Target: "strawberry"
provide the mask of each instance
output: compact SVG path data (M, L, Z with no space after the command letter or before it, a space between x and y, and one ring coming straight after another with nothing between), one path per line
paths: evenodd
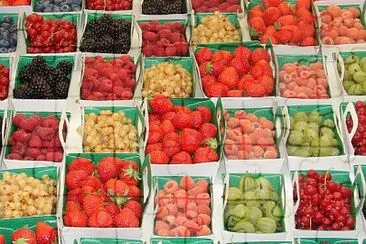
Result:
M216 52L215 52L214 56L212 60L214 61L212 62L217 62L221 60L225 60L226 64L228 64L231 60L233 57L231 53L229 51L225 50L220 50Z
M244 46L239 46L235 49L234 54L234 56L240 58L242 57L247 59L247 61L249 61L251 56L251 52L250 49Z
M291 40L292 36L292 32L288 30L287 30L282 29L278 31L273 34L274 37L278 38L278 40L279 40L281 44L286 44Z
M51 226L46 223L42 221L36 224L36 231L35 229L37 244L47 244L56 243L57 241L57 230Z
M201 49L195 53L195 57L199 65L200 64L204 62L210 61L212 57L212 53L210 49L206 47L205 47Z
M135 216L139 219L141 218L142 214L142 207L140 203L136 201L132 200L130 200L123 206L126 208L128 208L134 212Z
M173 108L176 113L179 112L186 113L188 114L192 112L189 107L185 106L174 106L174 108Z
M288 30L292 32L292 36L290 42L294 44L296 44L302 40L303 36L302 30L295 25L287 25L289 26L284 26L280 29L283 30Z
M179 141L179 137L178 133L174 132L171 132L167 134L164 136L163 142L167 140L171 140L179 142L177 141Z
M263 66L259 64L255 64L252 68L251 73L252 76L256 79L260 78L263 74Z
M182 151L178 153L173 156L171 160L171 164L190 164L192 163L192 159L189 153L185 152L186 151Z
M246 90L247 96L254 97L262 97L267 95L266 92L265 87L264 89L263 85L255 83L249 83L248 85L247 83Z
M90 217L88 221L88 226L93 227L101 228L112 227L113 225L113 216L103 207L99 208L90 216Z
M210 74L211 70L212 70L212 66L210 62L204 62L200 64L199 65L199 70L201 77L203 77L209 74Z
M170 132L174 132L175 130L175 128L172 122L170 121L172 120L165 120L161 123L160 127L163 134L164 135Z
M307 37L301 42L301 46L316 46L317 44L316 40L312 37Z
M177 112L175 116L172 120L172 122L176 129L181 130L185 128L190 128L192 127L192 123L191 119L190 114L189 114L182 112Z
M113 222L116 227L123 227L127 228L138 227L140 226L139 220L131 209L127 208L124 208L114 217Z
M297 1L296 2L296 9L299 9L304 8L309 10L311 8L312 4L312 0L299 0Z
M211 112L211 111L208 107L202 106L200 106L195 109L198 111L200 111L203 118L203 121L206 122L210 122L212 117Z
M180 140L179 140L182 150L186 151L190 153L191 153L197 150L199 147L202 141L202 134L196 130L192 129L186 128L184 129L183 129L180 135Z
M258 36L262 35L265 31L266 27L264 20L262 17L255 17L249 20L249 25L252 29L250 31L251 36Z
M292 12L292 11L288 3L284 2L280 3L277 7L280 11L282 16L288 15L293 13Z
M167 164L169 161L169 159L165 153L166 152L160 151L151 151L149 155L151 163L154 164Z
M117 215L119 213L120 209L117 204L110 202L112 203L108 203L105 207L105 211L106 210L113 216Z
M263 13L262 9L261 11L256 11L250 10L249 13L248 19L251 19L257 17L263 17Z
M67 196L67 201L74 201L78 203L81 203L83 198L83 193L81 187L78 187L70 191L68 191Z
M127 195L129 192L129 187L127 184L120 180L116 179L109 179L104 185L104 190L111 196L118 197L122 197L127 196Z
M216 77L212 75L207 75L203 77L202 76L201 80L203 87L208 86L216 82L217 82Z
M65 181L68 188L70 190L76 189L76 188L82 184L80 183L86 179L88 175L86 171L82 170L74 170L67 173Z
M167 120L172 120L176 113L172 111L165 113L161 116L161 119L162 121Z
M285 26L293 25L297 25L297 21L296 17L290 14L289 15L285 15L278 18L276 22L277 23L282 27Z
M139 201L141 196L141 192L140 188L134 185L130 185L128 191L128 197L132 199L133 200Z
M161 142L161 141L163 137L163 133L161 129L159 128L157 128L153 127L155 128L150 128L149 130L148 139L147 143L150 144L157 143Z
M74 201L67 201L66 204L66 212L79 211L81 211L81 207L79 203Z
M22 243L33 244L37 244L36 240L36 236L34 232L31 229L27 228L19 228L21 229L17 229L11 236L11 241L12 239L13 243Z
M298 26L299 29L301 30L303 38L305 39L307 37L314 37L315 35L315 30L316 32L314 25L308 23L304 21L299 21Z
M0 235L0 244L5 244L5 236L1 234Z
M199 147L194 154L193 158L193 162L195 163L212 162L218 161L219 157L216 151L209 147Z
M306 23L313 24L315 21L316 20L314 15L308 10L304 8L301 8L296 10L297 18L298 16L299 20L305 21Z
M204 89L206 96L211 97L222 97L226 96L228 89L228 87L222 83L217 82L205 87L204 88Z
M227 92L227 96L230 97L242 97L243 95L243 90L231 90Z
M153 113L162 114L163 114L172 110L173 106L173 105L169 98L166 97L162 95L156 95L150 102L150 106Z
M261 83L265 90L268 95L272 93L274 88L274 82L273 78L265 75L263 76L259 79L260 84Z
M103 207L104 206L104 202L102 199L102 198L95 194L89 194L84 197L82 203L83 210L84 210L87 216L91 216L99 207Z
M181 151L181 150L179 142L171 140L164 140L163 145L163 149L162 149L165 154L166 154L168 158L170 158L175 154Z
M203 118L201 113L198 111L193 111L190 115L191 125L192 123L192 128L197 129L201 126L203 122Z
M63 218L65 226L74 227L86 227L88 223L88 218L86 214L82 211L74 211L70 212L66 212Z
M212 76L217 76L225 69L227 64L227 60L223 59L216 61L212 63L210 61L208 64L211 68L209 74L214 75Z
M264 4L265 8L272 7L276 7L284 1L285 0L263 0L263 6Z
M95 167L93 163L90 159L82 158L81 157L73 160L67 168L67 172L69 172L75 170L84 170L88 175L92 175L95 169Z
M236 57L232 59L230 63L231 66L234 67L239 75L248 73L250 69L250 65L247 59L243 57L242 58L238 57Z
M119 173L118 170L117 165L115 162L115 158L111 157L106 157L99 161L97 168L99 176L102 182L105 182L112 178L115 178L118 174Z
M218 80L224 84L230 89L232 89L236 86L238 81L239 81L239 76L234 67L228 67L219 75Z
M162 143L156 143L152 144L149 144L147 145L145 150L146 154L148 154L152 151L158 150L162 150Z
M119 178L120 180L128 185L137 185L139 180L141 179L139 175L138 168L136 170L131 163L127 169L122 169L122 171L119 176Z
M269 7L267 8L266 8L263 14L263 19L265 24L268 25L272 25L281 15L281 14L280 10L276 7Z
M248 74L246 75L244 75L240 80L238 83L238 88L242 90L245 90L246 88L246 84L251 83L254 81L254 77L252 75Z
M81 186L90 186L93 190L94 191L98 190L101 186L101 181L95 176L88 176L86 179L81 182Z
M199 132L202 134L203 140L210 139L208 138L216 137L217 131L217 129L215 125L211 123L203 123L199 129Z
M251 60L253 64L254 64L261 60L266 60L264 61L270 62L270 56L268 52L263 48L259 48L255 49L252 53Z

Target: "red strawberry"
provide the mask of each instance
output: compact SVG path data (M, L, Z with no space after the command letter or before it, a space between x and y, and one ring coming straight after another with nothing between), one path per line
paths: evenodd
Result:
M147 145L145 150L146 154L148 154L152 151L159 150L157 151L162 150L162 143L153 143L155 144L151 144Z
M283 2L285 1L283 0L263 0L263 6L264 4L265 8L272 7L276 7Z
M238 73L237 73L235 68L233 67L228 67L219 75L218 80L224 84L230 89L232 89L236 86L239 79Z
M230 65L235 68L235 69L239 75L248 73L250 69L250 65L247 59L242 57L243 58L238 57L231 59Z
M79 203L74 201L67 201L66 204L66 212L77 211L81 211L81 207Z
M289 3L284 2L282 3L280 3L277 7L280 11L282 16L291 14L292 12L292 11L289 5L287 4Z
M0 244L5 244L5 239L4 235L0 234Z
M199 147L195 153L194 152L193 161L194 163L213 162L218 161L219 157L216 151L215 151L209 147Z
M140 178L138 170L134 169L131 165L129 168L125 169L123 169L119 176L119 178L120 180L128 185L138 185L138 181L142 178Z
M276 7L270 7L266 8L263 14L263 18L264 22L267 26L270 25L272 25L281 15L281 14L280 10Z
M86 214L84 212L80 211L73 211L71 212L66 212L63 218L65 226L74 227L86 227L88 223L88 218Z
M202 141L202 134L199 132L193 129L186 128L184 129L183 129L180 135L180 139L179 141L181 146L183 150L188 152L191 153L197 150L199 147Z
M222 83L217 82L212 84L211 84L205 87L204 88L204 89L206 96L211 97L225 97L227 93L228 89L228 87Z
M72 201L76 202L81 203L83 198L83 193L81 187L78 187L70 191L68 191L67 196L67 201Z
M151 127L149 130L148 139L147 143L150 144L161 142L161 141L163 138L163 133L161 129L157 127L155 128L154 126L153 130Z
M161 130L164 135L170 132L174 132L175 130L175 128L172 122L170 121L172 120L166 120L162 121L162 122L160 126Z
M174 106L174 110L176 113L179 112L187 113L188 114L192 112L187 106Z
M141 196L141 192L140 188L134 185L130 185L128 191L128 197L132 199L133 200L139 201Z
M296 9L302 9L300 8L310 9L312 5L312 0L298 0L296 3Z
M249 74L245 75L244 75L238 83L238 88L242 90L245 90L246 89L246 85L250 83L254 82L254 80L255 80L253 76Z
M112 178L115 178L118 174L118 170L115 158L111 157L106 157L99 161L97 168L99 176L102 182L105 182Z
M113 226L113 217L105 208L101 207L102 208L99 208L89 217L88 224L91 227L104 228Z
M202 135L203 136L203 140L210 139L208 138L216 137L217 131L217 129L215 125L211 123L205 123L200 127L199 131Z
M313 24L315 21L316 20L314 15L308 10L304 8L299 8L301 9L297 9L296 13L298 18L300 18L298 19L306 22L306 23Z
M142 207L140 203L136 201L132 200L130 200L123 206L126 208L128 208L134 212L136 217L139 219L141 218L142 214Z
M244 46L239 46L235 49L234 54L234 56L240 58L242 57L247 59L249 61L251 56L251 52L250 49Z
M179 137L178 133L174 132L171 132L167 134L164 136L163 142L167 140L171 140L179 142L177 141L179 141Z
M84 170L88 175L92 175L95 169L95 167L93 163L90 159L82 158L81 157L73 160L67 168L67 172L69 172L75 170Z
M115 203L110 203L105 206L105 210L106 210L113 216L117 215L119 213L120 209Z
M36 224L36 231L35 229L37 244L47 244L56 243L57 241L57 230L53 228L53 227L42 221Z
M194 112L190 113L190 117L192 126L192 128L197 129L201 126L203 122L203 118L201 112L197 111L192 111Z
M247 83L246 90L247 96L254 97L260 97L268 95L266 93L266 92L265 88L260 84L254 83L249 83L248 85Z
M207 75L203 77L201 77L202 86L203 84L204 88L206 86L208 86L216 82L217 81L215 76L211 75Z
M169 159L166 154L162 151L151 151L149 155L151 163L154 164L168 164L169 160Z
M251 60L253 64L254 64L260 61L260 60L264 60L268 62L270 62L270 56L268 52L263 48L259 48L255 49L252 53Z
M305 39L307 37L314 37L315 35L316 30L315 29L314 25L308 23L304 21L299 21L298 26L299 29L301 30L303 38Z
M162 149L165 154L166 154L168 158L170 158L177 153L181 151L180 145L179 142L171 140L164 140L163 145L163 149Z
M259 79L260 84L261 83L265 90L268 95L272 93L274 88L274 79L271 77L265 75L263 76Z
M296 44L302 40L303 39L303 35L302 30L295 25L290 25L288 26L284 26L280 29L284 30L288 30L292 32L292 36L290 42L294 44Z
M210 122L212 118L211 111L208 107L202 106L200 106L196 108L196 110L201 112L204 122Z
M82 180L81 186L90 186L93 190L94 191L98 190L101 186L101 181L95 176L92 175L88 176L83 182Z
M212 53L210 49L206 47L205 47L201 49L195 53L195 57L199 65L200 64L204 62L210 61L212 57Z
M182 151L178 153L173 156L171 160L171 164L190 164L192 163L192 159L189 153L185 152L186 151Z
M301 42L301 46L316 46L317 44L316 40L312 37L307 37Z
M192 127L192 123L191 119L190 114L189 114L182 112L177 112L175 116L172 120L172 122L176 129L181 130L185 128L190 128Z
M250 31L251 36L257 37L261 35L265 32L266 26L264 21L262 17L255 17L249 20L249 25L252 29Z
M297 25L297 21L296 17L291 14L287 14L289 15L285 15L278 18L276 22L279 24L280 24L281 27L291 25Z
M175 112L171 111L169 112L168 112L162 115L161 118L162 121L167 120L172 120L175 115Z
M163 114L172 110L173 106L173 105L169 98L166 97L162 95L156 95L150 102L150 106L153 112L153 113L162 114Z
M110 179L105 183L104 188L105 190L109 195L117 197L122 197L127 196L128 193L129 195L129 187L127 184L120 180L116 179Z
M138 227L140 226L139 220L135 215L135 214L131 209L127 208L124 208L114 217L113 222L116 227L123 227L127 228Z
M88 194L90 195L86 195L83 199L82 204L83 209L88 216L91 216L99 207L103 207L104 206L104 202L100 196L93 194Z
M273 34L273 36L277 38L280 42L282 44L286 44L291 40L292 36L292 32L288 30L286 30L282 29L278 31Z
M75 189L79 186L80 186L82 181L86 179L88 175L86 171L82 170L73 170L75 171L68 172L66 175L66 185L70 191L71 190Z
M37 244L36 237L35 233L30 229L28 228L21 228L12 233L11 237L12 243L22 243L33 244Z
M203 77L211 73L212 69L212 66L210 62L204 62L200 64L199 65L199 70L201 77Z

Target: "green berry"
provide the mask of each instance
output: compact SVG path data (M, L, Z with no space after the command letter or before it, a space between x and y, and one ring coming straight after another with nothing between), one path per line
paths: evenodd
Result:
M335 125L333 120L331 119L326 119L322 122L322 126L325 126L332 129L335 128Z
M360 64L354 63L350 65L349 64L348 70L351 75L352 75L357 72L360 71L362 71L360 66L358 65Z
M358 57L354 55L351 55L347 57L345 61L346 64L350 64L357 63L359 62L359 58Z
M302 121L306 122L308 118L306 113L301 111L298 112L297 111L294 117L295 121Z
M359 72L355 72L353 75L353 80L358 83L360 83L366 81L366 73L362 71L357 71Z

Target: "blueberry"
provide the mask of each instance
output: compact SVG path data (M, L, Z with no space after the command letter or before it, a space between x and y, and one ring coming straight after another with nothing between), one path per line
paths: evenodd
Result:
M0 53L7 53L8 51L9 50L5 47L0 47Z
M15 52L16 51L16 47L10 47L9 49L8 47L8 52Z
M72 9L66 4L63 4L61 7L61 11L64 12L68 12Z
M11 38L8 40L11 47L12 47L16 46L17 42L17 41Z
M72 3L80 6L81 4L81 0L72 0Z
M0 41L0 46L3 47L9 47L9 41L3 39L1 40Z
M78 5L73 4L72 7L72 11L80 11L81 9L82 8Z
M63 1L64 0L54 0L55 4L60 5Z
M9 38L9 32L5 32L1 33L1 39L8 40Z
M61 8L58 6L54 6L54 12L61 12Z
M9 23L4 22L0 25L4 28L7 29L9 29L11 25Z

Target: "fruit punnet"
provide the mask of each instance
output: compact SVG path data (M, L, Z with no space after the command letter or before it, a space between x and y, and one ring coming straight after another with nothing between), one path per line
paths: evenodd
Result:
M229 17L224 15L217 11L216 11L211 15L205 16L201 18L200 23L194 27L192 44L194 45L208 43L231 42L240 41L241 39L240 33L240 29L236 29L235 25L230 21Z
M275 191L270 181L264 177L254 178L251 174L246 174L241 177L239 185L230 187L228 191L228 201L224 211L224 215L225 229L232 232L249 233L274 233L282 230L281 222L284 216L280 205L281 203L278 195Z
M11 235L11 239L12 243L16 243L39 244L46 244L57 243L57 238L58 232L56 228L54 228L45 222L41 221L37 223L36 222L35 231L32 230L28 227L24 227L16 229ZM0 235L0 244L5 244L5 236L1 234Z
M142 52L146 57L155 56L188 56L188 44L185 35L185 27L183 23L179 22L169 22L163 23L156 20L151 20L153 21L139 23L139 25L142 31Z
M209 97L240 97L244 96L253 97L258 97L269 96L273 93L274 87L274 83L272 67L270 66L271 57L267 50L261 47L259 47L252 51L248 48L244 46L238 46L233 53L225 50L221 50L214 52L205 47L195 53L195 57L199 66L199 70L202 84L205 95Z
M260 5L255 6L249 10L248 21L251 37L261 41L261 43L267 43L268 40L271 40L273 44L284 44L300 46L316 46L317 44L315 37L316 32L314 24L316 19L311 10L312 4L312 0L302 0L296 1L296 5L294 6L282 0L263 0L263 7Z
M330 97L327 93L328 83L326 73L323 66L323 63L318 61L319 62L310 63L309 65L301 64L297 62L284 64L279 73L279 87L281 96L288 98L317 99L326 99Z
M183 14L187 13L187 9L186 2L185 0L143 0L142 7L142 13L148 15L160 15L179 14Z
M327 9L320 12L321 23L320 34L321 40L323 44L328 45L350 44L359 43L366 43L366 30L361 21L360 16L360 10L355 7L341 8L333 4L330 4Z
M309 170L304 174L299 176L300 205L295 216L296 228L306 230L353 230L355 226L355 219L352 215L351 190L348 186L337 182L332 179L332 175L328 172L324 173L317 172L314 170ZM294 201L298 200L294 186Z
M31 0L2 0L4 1L0 2L0 7L3 6L17 6L26 5L30 5Z
M341 147L340 143L337 139L335 125L333 120L322 116L320 112L317 111L307 112L298 111L290 120L291 127L289 136L287 142L287 151L289 156L308 157L339 156L340 152L339 148Z
M83 150L86 152L137 152L138 148L137 135L137 130L131 119L127 117L123 111L117 112L113 112L109 110L102 110L99 115L93 113L85 114L83 133Z
M35 11L38 12L63 12L80 11L81 9L81 5L82 1L80 0L71 0L67 1L55 0L37 0L39 1L35 1Z
M195 12L198 13L213 12L217 11L222 12L242 12L239 0L232 0L228 1L218 0L219 1L213 0L192 0L192 6Z
M12 123L16 128L8 140L9 148L9 153L6 157L7 159L22 160L29 160L61 162L63 158L63 151L59 136L59 126L60 120L54 115L42 116L35 114L31 115L26 115L18 112L14 117ZM66 138L66 131L63 132L63 137Z
M59 62L55 68L51 67L42 56L37 56L32 59L32 62L28 64L19 72L19 76L20 84L17 84L13 91L14 98L23 99L66 99L68 96L70 82L71 78L70 78L73 67L72 63L65 60Z
M101 0L88 0L86 1L87 9L96 10L116 11L121 10L131 10L132 8L132 0L113 0L109 1Z
M129 52L131 44L131 21L126 20L122 19L113 19L110 14L105 14L100 17L96 19L91 20L87 23L80 48L81 53L82 52L113 53L118 54L126 54Z
M143 196L139 186L140 180L139 166L134 160L122 160L118 158L106 156L100 160L96 167L90 159L82 158L76 158L67 166L65 183L67 188L66 204L65 211L63 218L65 226L76 227L90 227L105 228L109 227L130 228L136 228L140 226L143 212L142 206L140 202Z
M343 85L344 89L348 95L366 95L366 57L361 57L363 58L358 57L355 55L349 55L344 61L344 72ZM341 68L339 62L338 64L338 72L340 75L341 71Z
M366 154L366 104L361 101L357 101L355 105L357 115L358 119L358 127L356 132L352 139L352 147L353 145L355 151L354 154L356 155L360 155L365 156ZM346 123L348 131L349 132L351 132L353 125L353 121L351 117L350 116L346 118Z
M183 176L178 184L176 180L171 180L165 183L164 187L157 194L155 198L155 203L157 206L157 210L155 218L155 224L154 233L159 236L187 237L192 236L207 236L212 234L211 225L211 197L209 191L209 183L203 179L194 181L190 176Z
M56 200L57 202L56 193L56 180L50 179L48 175L44 175L40 178L37 178L28 176L24 173L15 174L8 172L2 172L3 179L0 182L0 188L2 189L2 193L0 197L0 204L2 207L0 213L0 218L14 218L27 216L46 215L55 214L56 210Z
M4 100L4 99L8 98L9 82L9 68L4 66L4 65L0 63L0 100Z
M146 154L149 154L150 160L152 164L191 164L209 162L215 162L219 160L219 155L216 150L218 145L216 140L217 128L212 121L212 115L209 107L204 106L200 106L193 110L185 106L174 106L168 98L159 94L150 101L151 112L149 112L149 132L146 150Z
M0 20L0 26L2 35L0 41L0 53L5 53L14 52L16 51L17 43L17 22L15 17L8 15L4 15Z
M132 99L134 90L136 83L135 77L136 67L132 58L127 55L122 56L110 59L101 56L93 57L85 57L85 68L81 88L81 98L85 100L128 100Z
M248 113L244 110L236 110L232 116L226 111L225 116L227 126L226 133L226 138L224 142L224 150L225 154L228 159L274 159L278 157L278 152L276 148L274 126L273 122L263 117L258 117L253 113Z
M186 98L191 96L193 87L192 76L181 64L176 64L168 62L163 62L156 65L152 65L151 67L144 70L142 95L145 97L151 98L157 95L162 95L173 98Z
M68 20L62 20L46 19L42 16L38 14L34 13L26 17L25 23L25 27L27 34L27 41L29 41L27 51L27 53L54 53L75 52L77 45L77 32L75 24Z

